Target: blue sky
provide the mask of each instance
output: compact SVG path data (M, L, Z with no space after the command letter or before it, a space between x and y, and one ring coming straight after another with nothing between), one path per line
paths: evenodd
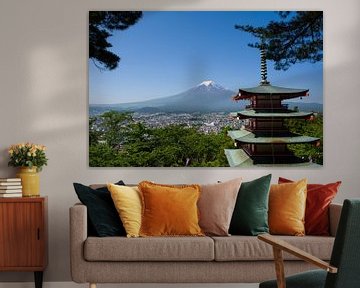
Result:
M150 11L144 13L138 23L124 31L115 31L109 41L113 46L111 50L122 58L118 68L111 71L100 71L89 59L89 104L108 104L134 102L175 95L193 87L205 80L212 80L229 89L236 91L240 88L258 86L260 79L260 54L258 50L246 45L257 40L249 34L235 29L234 24L248 24L258 26L266 25L269 21L278 19L277 13L269 11L211 11L206 12L198 11L183 12L175 11ZM293 65L286 71L277 71L273 69L273 62L268 61L268 79L272 85L289 87L310 89L310 97L302 101L322 103L323 85L323 62L314 64L304 63Z

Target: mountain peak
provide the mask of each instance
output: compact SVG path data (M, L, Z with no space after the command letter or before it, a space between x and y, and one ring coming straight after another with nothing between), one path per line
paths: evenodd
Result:
M215 84L215 82L211 80L207 80L202 82L197 86L211 86Z
M207 87L208 89L211 88L223 89L225 88L211 80L207 80L205 81L204 81L197 85L197 87Z

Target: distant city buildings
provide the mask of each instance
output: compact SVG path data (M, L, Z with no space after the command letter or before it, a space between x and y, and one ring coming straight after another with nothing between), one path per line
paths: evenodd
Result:
M138 123L143 123L146 127L151 128L160 128L172 125L183 125L187 127L192 127L197 128L199 132L206 134L213 133L219 133L223 128L227 127L233 129L239 129L243 124L243 120L234 121L233 117L229 117L229 113L225 112L201 113L146 113L134 112L132 115L134 121ZM101 117L98 117L95 124L95 128L100 129L101 125Z
M198 129L198 131L206 134L211 133L218 133L225 127L235 128L239 125L241 125L241 121L236 122L234 123L232 118L230 117L228 113L222 112L204 113L206 114L194 113L156 113L152 114L144 113L137 113L133 113L133 118L136 122L140 122L144 123L147 127L152 128L156 128L165 127L171 125L183 125L189 127L194 127Z

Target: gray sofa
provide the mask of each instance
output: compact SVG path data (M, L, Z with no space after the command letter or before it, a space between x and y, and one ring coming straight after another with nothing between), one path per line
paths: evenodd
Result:
M206 237L162 237L140 238L112 237L87 237L87 207L81 204L77 204L70 208L70 233L71 273L73 281L80 283L90 283L90 288L95 288L97 283L251 283L255 283L274 278L275 272L271 247L253 236ZM330 259L333 243L342 206L338 204L330 204L330 237L312 236L297 237L293 236L279 236L284 240L326 261ZM286 275L314 268L310 265L285 253L284 258L286 262Z

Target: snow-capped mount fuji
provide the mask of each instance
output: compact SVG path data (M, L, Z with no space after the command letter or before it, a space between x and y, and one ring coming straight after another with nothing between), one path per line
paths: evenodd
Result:
M209 86L213 86L215 83L215 82L211 80L208 80L204 81L196 86L202 86L203 85L209 87Z
M184 112L188 113L199 112L205 113L206 112L226 112L239 110L239 103L237 103L232 100L232 96L236 94L234 91L227 89L211 80L207 80L202 82L194 87L189 89L184 92L171 96L154 99L141 102L127 103L121 104L109 105L111 109L115 109L121 111L138 111L155 113L156 112L169 112L180 113Z
M195 88L198 87L206 87L208 90L212 89L227 90L224 87L218 84L211 80L208 80L204 81L197 85Z

